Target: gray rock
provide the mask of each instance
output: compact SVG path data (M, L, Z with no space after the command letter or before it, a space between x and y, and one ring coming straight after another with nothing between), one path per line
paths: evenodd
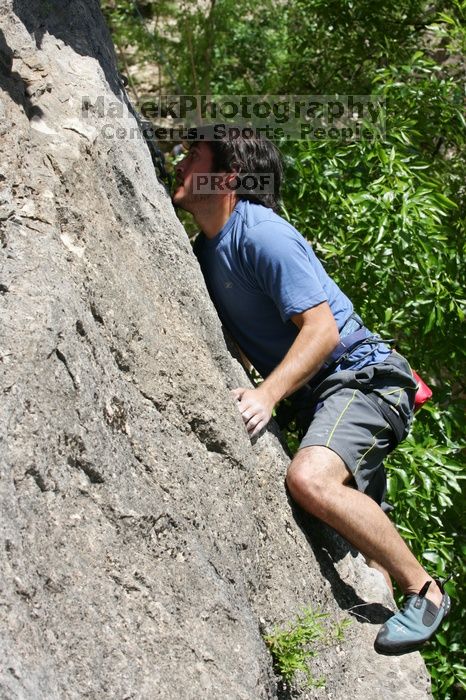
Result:
M228 390L247 381L239 364L230 356L187 237L155 172L116 73L112 47L96 1L0 0L3 27L0 33L1 103L0 223L1 387L0 421L1 457L0 697L10 700L117 699L195 700L288 698L278 687L262 634L290 620L307 605L327 612L329 629L348 616L353 620L342 641L323 644L312 662L314 675L326 678L326 687L306 689L299 680L295 698L429 698L428 678L419 654L391 660L375 655L372 645L378 622L393 604L379 575L368 570L361 558L321 525L296 516L286 496L283 479L288 459L272 429L251 445Z

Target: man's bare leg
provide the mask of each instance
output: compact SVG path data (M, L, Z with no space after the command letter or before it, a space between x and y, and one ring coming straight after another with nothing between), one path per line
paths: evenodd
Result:
M348 485L352 476L341 458L335 452L325 447L313 446L299 450L290 465L287 475L287 485L294 500L305 510L331 526L368 559L375 561L391 575L405 594L418 593L426 582L432 579L418 562L381 508L369 497ZM425 596L439 607L442 599L442 592L433 580Z

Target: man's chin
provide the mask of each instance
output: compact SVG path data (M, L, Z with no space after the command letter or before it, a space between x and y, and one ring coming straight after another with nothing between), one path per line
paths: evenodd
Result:
M211 196L208 194L199 195L201 194L191 194L181 189L175 191L172 196L172 203L174 207L182 209L190 213L194 216L197 211L205 208L205 202L211 200Z
M189 196L184 193L180 191L176 190L172 196L172 203L174 207L180 208L185 210L189 212L190 211L189 202Z

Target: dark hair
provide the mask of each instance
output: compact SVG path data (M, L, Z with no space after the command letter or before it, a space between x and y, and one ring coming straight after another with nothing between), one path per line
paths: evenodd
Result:
M270 140L256 133L254 127L219 124L200 128L204 133L203 138L208 144L213 154L213 167L215 172L264 173L273 175L274 192L255 192L238 194L239 198L257 203L274 210L278 210L283 171L282 158L279 150Z

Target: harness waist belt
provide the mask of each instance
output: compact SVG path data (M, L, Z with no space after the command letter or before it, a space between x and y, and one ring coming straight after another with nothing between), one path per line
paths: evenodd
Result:
M388 342L374 335L367 336L367 329L363 327L343 337L330 355L326 363L309 382L308 385L312 390L324 379L331 374L334 368L343 361L358 347L363 344L374 343Z
M329 356L329 359L325 366L325 368L338 363L342 357L348 355L361 344L361 342L371 338L372 340L375 336L367 336L367 331L365 327L362 327L344 337Z

